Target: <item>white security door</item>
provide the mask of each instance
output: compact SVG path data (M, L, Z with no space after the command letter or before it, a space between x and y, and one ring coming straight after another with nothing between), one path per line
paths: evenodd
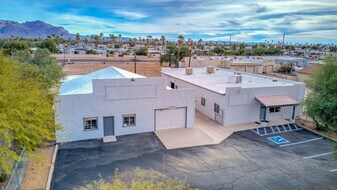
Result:
M171 129L176 128L185 128L186 126L186 108L178 108L174 109L170 109L156 110L155 113L155 130Z

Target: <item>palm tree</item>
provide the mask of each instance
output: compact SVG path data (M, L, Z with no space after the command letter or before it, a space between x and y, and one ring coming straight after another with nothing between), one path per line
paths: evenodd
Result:
M147 37L147 43L150 44L148 43L152 42L152 36L150 35L148 36Z
M118 37L119 46L121 46L121 42L122 36L123 35L119 34Z
M191 65L191 60L192 50L196 49L195 48L193 40L189 38L188 40L189 50L189 62L188 67L191 67L190 63Z
M178 37L178 48L179 46L177 58L176 65L175 65L177 69L179 67L180 55L180 51L182 46L184 42L184 36L180 35Z
M112 45L114 47L116 36L112 34L109 34L109 38L111 39Z
M95 49L97 50L98 45L100 42L100 37L97 35L93 35L95 36L91 36L91 38L93 42L95 45Z
M86 38L85 37L84 42L87 46L88 43L88 39Z
M79 44L80 38L80 34L78 32L76 35L76 42L78 46Z
M159 42L159 40L160 39L156 38L153 40L153 44L155 47L156 50L157 48L157 46Z
M163 34L160 39L162 47L162 52L164 47L165 46L166 40L165 36Z

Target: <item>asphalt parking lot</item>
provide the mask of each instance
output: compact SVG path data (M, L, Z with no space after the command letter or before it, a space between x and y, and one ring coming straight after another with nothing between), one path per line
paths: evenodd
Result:
M159 171L167 175L187 179L191 186L201 189L337 189L337 161L332 159L335 143L303 129L261 136L250 130L235 133L218 145L212 145L171 150L166 150L154 133L146 133L119 137L117 142L103 144L101 140L95 140L67 143L60 145L55 165L51 189L73 189L99 179L114 175L117 168L121 171L137 168L152 169ZM268 137L278 136L289 142L282 144L278 144L268 139Z

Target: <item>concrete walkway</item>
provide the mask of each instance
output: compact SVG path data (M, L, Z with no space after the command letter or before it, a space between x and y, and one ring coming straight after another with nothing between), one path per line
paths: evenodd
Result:
M201 146L205 145L218 144L227 138L233 133L238 131L242 131L259 127L259 125L254 123L249 123L237 125L227 126L225 127L205 116L199 112L196 111L195 120L195 128L185 128L162 130L156 131L155 133L167 149L174 149L190 147Z
M174 149L199 146L214 144L217 144L217 142L201 130L197 128L178 128L176 129L171 129L155 131L155 133L167 149Z

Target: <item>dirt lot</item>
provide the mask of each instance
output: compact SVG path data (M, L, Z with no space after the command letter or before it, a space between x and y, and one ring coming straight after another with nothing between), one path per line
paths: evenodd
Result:
M91 59L103 59L108 61L111 60L127 61L134 58L134 56L122 56L124 57L112 56L106 57L106 55L89 55L91 54L85 55L77 55L71 54L73 55L68 54L64 55L65 54L52 54L51 57L54 57L58 59L62 59L63 61L64 57L67 61L69 58L71 62L72 59L82 59L86 60ZM146 56L137 56L137 59L144 60L144 61L146 60L150 62L157 61L159 60L159 56L148 57Z
M54 149L54 145L50 145L43 148L37 151L36 154L42 157L44 159L41 161L39 161L32 159L29 162L28 169L21 188L23 190L41 190L46 188L46 185L48 177L50 167Z
M110 66L114 66L131 72L134 72L134 64L130 62L131 63L107 63L105 64L98 62L89 63L85 62L78 62L74 64L66 64L63 68L64 71L66 75L82 75L90 73ZM161 66L159 64L142 62L137 64L137 74L143 75L147 77L160 77Z

